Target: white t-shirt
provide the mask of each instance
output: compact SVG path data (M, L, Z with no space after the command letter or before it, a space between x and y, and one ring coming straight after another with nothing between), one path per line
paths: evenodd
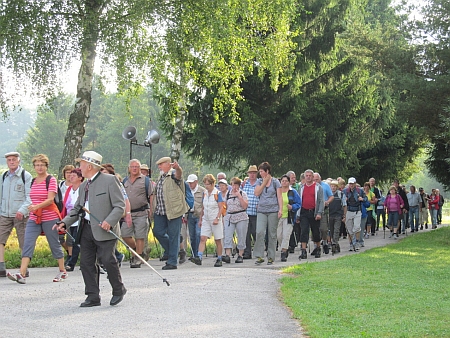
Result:
M79 194L79 188L76 190L71 189L67 198L65 206L67 211L67 214L71 213L70 212L73 208L78 198ZM72 227L78 226L78 221L77 221L70 226Z

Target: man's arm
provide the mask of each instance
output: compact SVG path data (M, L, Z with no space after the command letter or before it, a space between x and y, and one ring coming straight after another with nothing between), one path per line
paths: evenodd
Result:
M30 173L26 172L25 173L25 183L24 185L25 199L22 205L19 207L18 212L22 214L22 216L26 216L29 214L28 207L32 204L30 196L31 185L32 177ZM24 170L26 169L21 169ZM17 213L16 216L17 218Z

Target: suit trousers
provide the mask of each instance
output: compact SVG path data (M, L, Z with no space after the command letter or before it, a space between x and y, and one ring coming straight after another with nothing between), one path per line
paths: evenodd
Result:
M100 301L99 276L99 268L96 262L97 258L101 261L108 273L108 279L112 287L112 296L121 296L125 290L121 277L118 262L115 256L115 250L116 240L98 241L94 239L90 222L84 221L85 223L82 230L80 243L81 255L80 266L85 285L85 293L91 301Z

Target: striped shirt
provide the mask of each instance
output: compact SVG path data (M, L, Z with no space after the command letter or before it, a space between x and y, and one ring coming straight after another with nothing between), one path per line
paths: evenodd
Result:
M48 191L46 187L46 179L39 183L34 182L31 186L30 195L31 200L33 205L39 204L45 201L48 197L48 192L57 193L57 187L58 187L56 179L52 176L50 179ZM42 222L54 220L59 218L56 212L43 209L42 214ZM30 214L30 220L36 221L37 217L32 211Z
M165 179L169 174L170 173L166 173L161 175L157 183L156 184L155 193L156 197L156 201L155 214L160 215L166 215L166 211L163 194L163 184Z

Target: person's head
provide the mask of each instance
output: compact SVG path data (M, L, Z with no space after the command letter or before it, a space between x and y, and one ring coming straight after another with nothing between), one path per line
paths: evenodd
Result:
M224 179L222 179L218 181L218 186L220 191L222 192L226 192L228 189L228 182Z
M370 178L369 181L370 187L374 187L376 182L375 178Z
M219 172L217 175L217 181L219 181L223 179L227 180L226 179L226 174L222 172Z
M421 186L419 189L419 193L422 194L424 193L424 190Z
M129 164L128 169L131 177L137 177L141 175L141 171L140 170L141 164L139 160L137 159L131 159L129 162Z
M314 173L311 169L307 169L304 173L305 179L305 183L309 185L313 183L314 181Z
M80 168L84 177L89 179L99 172L101 167L102 156L96 152L92 151L85 151L81 157L76 159L77 162L80 162Z
M300 183L303 185L305 182L305 175L306 174L302 173L300 175Z
M356 186L356 179L354 177L350 177L348 180L348 185L351 190L353 190Z
M67 165L62 169L62 173L64 180L68 180L69 179L69 175L71 174L73 169L75 169L76 168L72 165Z
M115 171L114 166L110 163L104 163L106 164L102 164L100 171L103 173L114 175L115 175Z
M342 178L338 178L338 185L339 189L343 190L345 187L346 183L344 179Z
M190 189L193 190L197 187L198 183L198 179L197 175L193 174L190 174L187 179L186 181L189 185Z
M431 191L432 195L435 195L436 194L436 190L434 187Z
M156 163L160 172L160 174L167 174L171 169L171 158L169 157L161 157Z
M398 190L399 186L399 180L398 179L394 179L393 182L393 184L392 185L396 187Z
M271 165L267 162L263 162L258 166L258 170L261 177L264 178L268 175L271 175Z
M149 167L145 164L141 164L140 169L141 174L145 176L149 176Z
M240 189L242 182L242 180L238 177L233 177L231 180L231 184L233 189L238 190Z
M436 195L439 195L440 194L440 190L438 189L435 190Z
M284 175L282 176L281 176L280 180L281 186L285 188L290 186L291 182L289 177L288 175Z
M212 174L208 174L204 176L203 181L204 186L210 193L214 188L216 180L214 176Z
M12 172L16 171L20 164L20 154L17 152L9 152L5 154L5 158L7 163L7 165L10 171Z
M80 184L80 183L84 181L84 176L83 178L82 172L80 168L74 168L71 172L68 179L69 179L71 184L74 185Z
M313 175L313 178L316 183L320 183L321 181L321 175L317 172L316 171Z
M337 191L339 188L339 184L337 180L333 180L330 182L330 186L333 193Z
M286 173L286 177L287 175L290 181L291 186L292 185L296 183L296 175L294 171L289 171Z
M416 194L416 189L414 185L411 185L410 188L410 192L414 194L415 192Z
M49 158L44 154L38 154L32 158L32 163L35 170L37 174L41 174L46 173L49 165Z
M257 179L258 169L256 166L257 165L250 165L248 169L247 174L249 178L250 181L255 181Z
M397 192L397 187L394 185L393 185L389 188L389 192L391 195L395 195Z
M368 192L369 191L371 186L370 187L370 182L365 182L364 185L364 191Z

